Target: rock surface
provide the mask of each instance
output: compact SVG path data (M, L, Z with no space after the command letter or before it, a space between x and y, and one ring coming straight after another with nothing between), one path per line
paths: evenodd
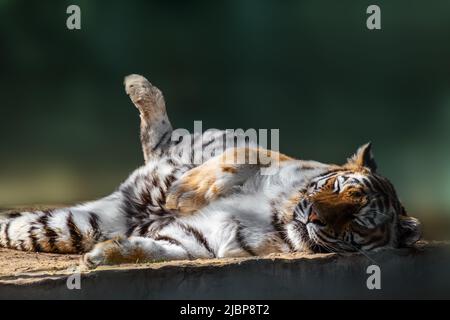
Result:
M303 254L273 255L265 257L165 262L101 267L93 270L81 270L77 268L79 256L29 253L0 249L0 299L24 298L29 299L106 299L110 298L133 299L297 299L330 298L344 299L355 298L450 298L450 244L445 242L429 243L422 242L412 249L385 250L368 254L321 254L309 255ZM381 290L369 290L366 283L369 276L366 271L369 265L379 265L381 272ZM68 290L67 281L74 283L77 272L80 276L81 289Z

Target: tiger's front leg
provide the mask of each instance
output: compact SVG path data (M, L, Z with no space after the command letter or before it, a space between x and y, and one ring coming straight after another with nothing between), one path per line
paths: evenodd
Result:
M171 141L172 127L168 118L166 110L165 101L162 93L158 88L154 86L143 76L133 74L126 77L124 82L126 91L133 103L140 112L141 124L140 136L144 157L146 164L151 158L160 157L168 147Z
M165 260L175 260L192 259L192 257L186 249L177 241L171 238L160 237L160 239L156 239L141 237L131 237L127 238L117 238L98 243L93 249L82 257L82 264L89 268L94 268L101 265L110 265L126 263L136 263L151 262Z

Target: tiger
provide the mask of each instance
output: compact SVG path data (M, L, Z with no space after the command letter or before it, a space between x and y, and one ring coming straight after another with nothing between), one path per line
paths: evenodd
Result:
M145 164L136 169L114 192L100 199L63 208L17 212L0 219L0 247L26 251L81 255L80 264L90 269L103 265L159 261L262 256L275 253L366 252L387 248L410 247L421 238L421 225L418 219L408 216L391 182L379 174L370 143L364 144L341 165L321 163L317 161L296 159L272 150L264 149L255 142L242 139L226 130L210 129L203 132L175 134L167 114L165 100L161 91L143 76L132 74L124 79L125 90L140 115L140 137ZM195 162L194 154L200 150L201 159ZM240 155L245 161L235 161Z

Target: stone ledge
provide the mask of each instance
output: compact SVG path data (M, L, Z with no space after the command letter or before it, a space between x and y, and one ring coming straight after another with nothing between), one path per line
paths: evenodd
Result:
M450 244L446 242L422 242L412 249L383 250L366 256L361 254L317 254L313 255L296 254L273 255L264 257L165 262L101 267L94 270L81 270L81 290L68 290L66 284L67 279L74 271L80 256L26 253L2 249L0 253L0 299L31 298L46 299L100 299L104 298L141 299L301 299L324 298L450 298ZM381 290L368 290L366 286L367 275L366 268L374 263L381 267Z

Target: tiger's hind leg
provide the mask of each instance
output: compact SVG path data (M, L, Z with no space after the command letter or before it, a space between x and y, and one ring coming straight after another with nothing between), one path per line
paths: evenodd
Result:
M133 74L126 77L124 81L126 91L133 103L138 109L140 113L141 123L140 136L144 158L146 163L152 159L160 157L169 146L171 141L172 127L168 118L166 111L165 101L162 93L158 88L154 86L143 76Z
M100 265L109 265L125 263L137 263L166 260L181 260L193 258L184 246L176 240L168 237L162 237L155 239L143 237L133 236L128 238L118 238L98 243L93 249L82 257L82 264L89 268L94 268Z

